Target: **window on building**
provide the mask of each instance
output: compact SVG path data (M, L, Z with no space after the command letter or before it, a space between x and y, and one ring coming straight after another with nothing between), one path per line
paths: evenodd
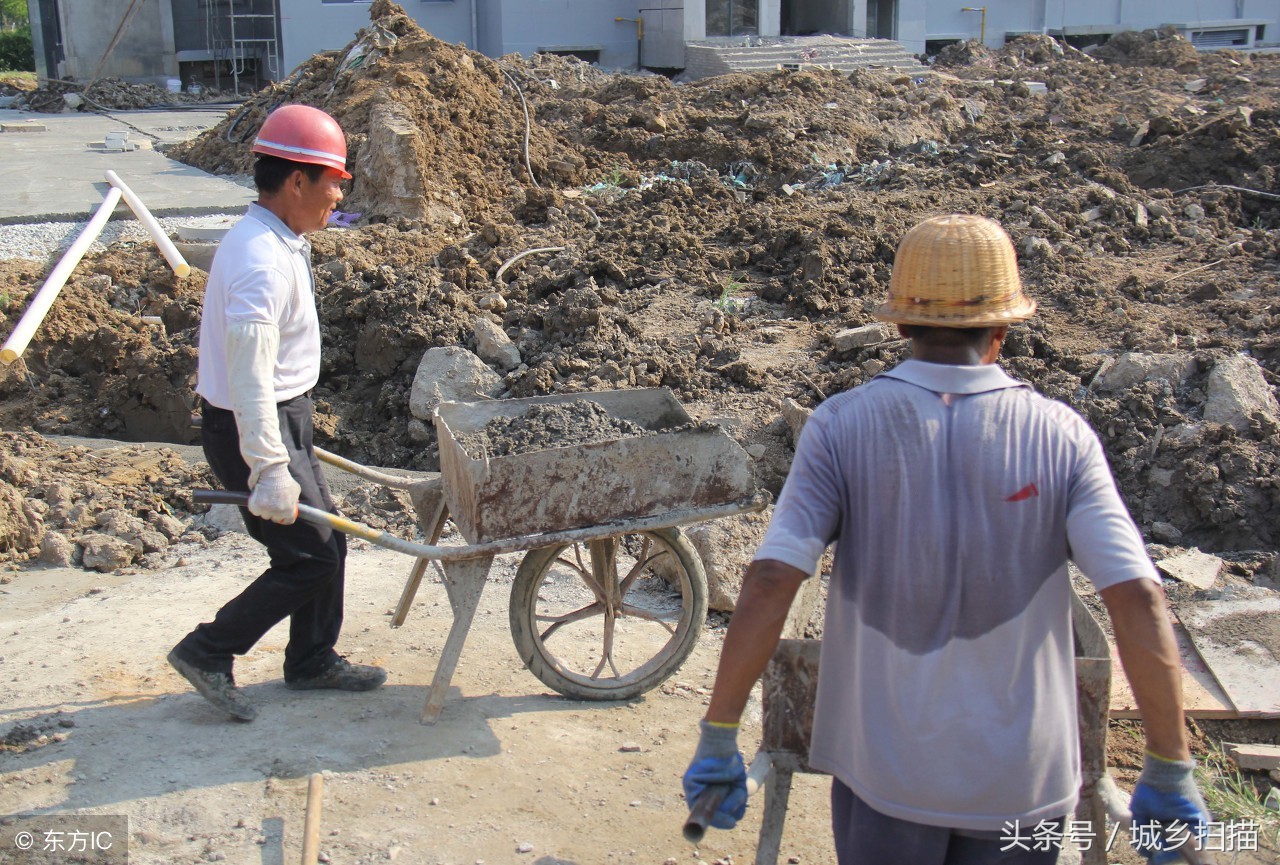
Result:
M759 35L758 17L758 0L706 0L706 36L730 36Z

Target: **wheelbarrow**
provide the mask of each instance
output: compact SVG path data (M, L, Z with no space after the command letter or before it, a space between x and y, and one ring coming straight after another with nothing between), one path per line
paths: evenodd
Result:
M436 566L451 604L453 619L419 720L429 725L438 719L493 561L496 555L527 550L513 582L509 605L511 633L522 662L541 682L562 695L584 700L625 700L641 695L667 680L693 651L707 612L707 587L703 563L679 526L764 509L769 497L756 489L750 458L719 426L694 423L667 388L568 394L512 400L440 404L433 417L440 445L441 475L420 480L381 472L315 448L319 459L376 484L408 492L427 543L417 543L311 507L300 506L299 517L416 558L391 621L392 627L403 626L428 566ZM470 453L463 442L496 417L519 417L535 406L585 399L601 404L611 416L641 425L649 434L501 456ZM196 502L246 504L246 493L198 491ZM451 518L467 542L461 546L437 543Z

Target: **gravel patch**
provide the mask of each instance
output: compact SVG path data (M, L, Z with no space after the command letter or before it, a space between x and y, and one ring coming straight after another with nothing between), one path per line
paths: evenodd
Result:
M53 222L7 225L0 225L0 258L20 258L38 261L50 261L56 258L72 244L89 221ZM90 248L89 252L103 252L114 242L150 242L150 236L141 222L133 219L110 220ZM241 212L201 216L159 217L158 222L170 237L175 236L178 226L201 225L205 224L214 225L226 219L239 219Z

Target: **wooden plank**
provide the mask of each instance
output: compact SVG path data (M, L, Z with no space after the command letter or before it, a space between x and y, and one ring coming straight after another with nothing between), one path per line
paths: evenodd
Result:
M1280 718L1280 597L1256 597L1243 599L1183 602L1176 606L1177 613L1191 638L1193 645L1242 717Z
M1229 754L1236 762L1240 768L1245 769L1266 771L1280 769L1280 746L1263 744L1229 744L1228 749Z
M1238 712L1197 653L1187 633L1181 625L1175 621L1173 625L1182 663L1182 677L1184 709L1188 717L1212 719L1240 717ZM1112 662L1112 687L1109 716L1114 719L1135 719L1140 717L1132 690L1121 665L1114 643L1110 648Z

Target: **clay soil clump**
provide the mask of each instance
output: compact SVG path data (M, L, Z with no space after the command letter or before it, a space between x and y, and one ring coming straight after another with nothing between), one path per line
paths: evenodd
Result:
M639 424L613 416L599 403L585 399L559 404L534 405L521 415L492 418L480 431L461 437L461 442L468 453L478 456L499 457L560 447L572 447L652 434Z

